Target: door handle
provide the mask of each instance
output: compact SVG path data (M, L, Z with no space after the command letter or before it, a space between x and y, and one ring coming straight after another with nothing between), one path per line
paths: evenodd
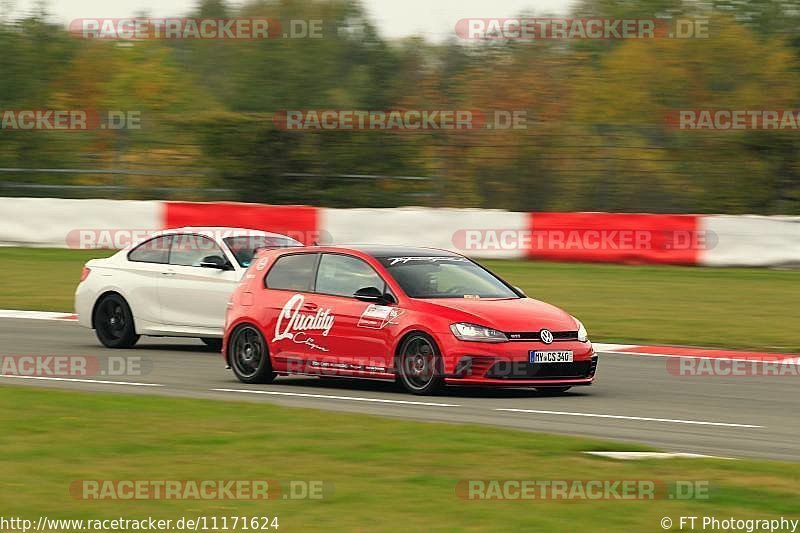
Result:
M162 272L161 274L165 276L173 276L177 274L174 272Z
M303 306L304 309L309 310L314 310L318 309L318 305L313 303L305 303Z

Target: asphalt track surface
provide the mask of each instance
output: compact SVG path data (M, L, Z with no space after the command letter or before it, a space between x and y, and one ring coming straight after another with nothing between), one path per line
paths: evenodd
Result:
M383 382L305 377L279 377L273 384L253 386L240 383L224 365L219 355L193 339L144 338L131 350L109 350L98 344L93 332L71 322L0 318L0 356L89 356L103 362L110 356L135 361L142 371L123 375L92 375L64 380L0 376L0 386L25 386L71 390L189 397L248 402L255 410L261 402L283 405L449 423L473 423L541 432L586 436L648 444L670 452L687 452L735 458L763 458L800 461L799 376L682 377L668 371L667 358L601 353L597 381L593 387L577 388L560 397L544 396L530 389L449 388L441 395L424 397L408 395L398 385Z

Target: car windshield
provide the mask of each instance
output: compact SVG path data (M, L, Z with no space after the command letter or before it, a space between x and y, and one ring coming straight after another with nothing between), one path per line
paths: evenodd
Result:
M244 236L228 237L223 239L225 243L231 251L239 264L243 267L248 267L259 250L266 249L293 247L301 247L301 243L289 237L276 235L246 235Z
M432 256L428 257L386 257L378 258L409 297L417 298L519 298L518 294L489 272L467 258L459 256Z

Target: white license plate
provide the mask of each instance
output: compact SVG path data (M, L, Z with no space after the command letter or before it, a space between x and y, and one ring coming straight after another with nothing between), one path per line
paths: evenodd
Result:
M529 351L530 363L550 363L573 362L573 351Z

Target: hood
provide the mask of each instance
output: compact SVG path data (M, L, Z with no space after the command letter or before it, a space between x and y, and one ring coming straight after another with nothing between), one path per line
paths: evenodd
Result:
M574 319L566 312L554 306L541 301L529 298L509 299L451 299L429 299L424 301L437 308L437 314L443 317L449 318L456 322L468 322L492 328L506 332L535 332L544 328L554 331L577 331L578 327Z

